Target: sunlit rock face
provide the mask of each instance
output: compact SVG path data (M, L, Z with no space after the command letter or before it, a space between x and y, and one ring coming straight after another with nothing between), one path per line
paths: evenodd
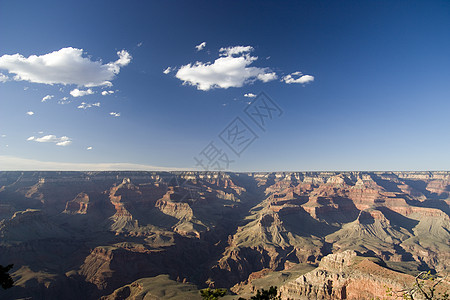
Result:
M0 172L0 265L14 263L13 276L18 284L12 289L0 292L0 298L41 297L36 295L55 295L67 299L88 298L97 299L141 279L166 274L174 281L193 283L200 287L226 287L238 292L251 285L251 281L278 272L287 272L301 265L318 268L282 288L294 299L298 296L338 298L345 294L348 299L359 293L366 293L365 286L377 287L387 282L397 287L396 281L369 280L364 270L384 268L378 261L384 261L404 273L426 268L445 273L450 269L450 208L450 172L289 172L265 173L187 172ZM348 275L349 267L360 271L360 282ZM359 257L372 257L367 262Z
M415 282L414 276L397 272L385 267L384 261L374 257L367 257L359 256L357 252L350 250L334 254L330 254L322 259L318 267L314 270L305 274L286 284L280 288L281 299L289 299L293 300L308 299L347 299L351 300L362 299L398 299L399 294L394 293L390 295L386 292L387 288L393 291L403 291L414 286ZM443 293L450 288L450 284L445 280L436 289L436 294ZM422 295L416 295L420 300Z

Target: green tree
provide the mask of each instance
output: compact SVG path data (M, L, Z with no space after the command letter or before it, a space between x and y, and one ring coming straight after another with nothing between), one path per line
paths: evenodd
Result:
M4 266L0 265L0 283L3 289L7 289L12 287L14 283L13 280L8 272L13 268L13 264L7 265L9 266L3 267Z
M268 289L270 290L263 290L265 289L258 290L256 295L250 298L252 300L277 300L281 299L278 295L277 291L277 287L273 286L272 286Z
M200 290L200 293L203 299L206 300L217 300L217 299L226 295L227 291L226 289L213 289L208 288Z
M271 286L268 291L264 289L258 290L256 295L251 297L250 300L279 300L282 298L278 296L277 287L273 286ZM246 299L241 297L237 300L246 300Z

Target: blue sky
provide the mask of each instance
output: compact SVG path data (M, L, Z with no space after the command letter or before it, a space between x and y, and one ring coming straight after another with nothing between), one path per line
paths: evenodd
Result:
M98 170L103 169L203 169L193 157L208 163L207 169L224 168L235 171L376 170L450 170L450 1L105 1L4 1L0 3L0 166L1 170L30 169ZM262 103L261 97L248 97L265 93L283 112L266 119L264 131L243 111L248 106L253 109ZM230 139L236 116L258 137L247 144L244 135L233 141L219 138L224 129ZM232 149L239 140L245 149L238 156Z

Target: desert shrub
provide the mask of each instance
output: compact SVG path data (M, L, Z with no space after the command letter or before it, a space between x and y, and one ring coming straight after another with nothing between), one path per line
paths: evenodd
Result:
M202 297L202 299L207 300L217 300L217 299L226 295L227 291L226 289L213 289L208 288L200 290L200 293Z

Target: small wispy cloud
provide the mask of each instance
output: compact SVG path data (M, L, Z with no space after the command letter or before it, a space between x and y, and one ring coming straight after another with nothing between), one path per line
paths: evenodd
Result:
M4 83L5 82L9 80L9 77L5 75L2 73L0 73L0 82Z
M308 83L314 81L314 76L308 75L303 75L303 73L299 71L292 73L283 77L282 80L283 81L288 84L297 83L303 84Z
M196 51L200 51L205 48L206 44L206 42L203 42L198 45L194 47L198 50Z
M258 74L257 79L258 79L263 82L266 83L273 80L277 79L278 77L275 72L271 72L269 73L264 73Z
M70 98L68 97L65 97L61 98L58 102L58 104L62 104L62 105L71 103L71 101L67 100Z
M94 147L90 146L85 149L87 150L92 150L93 148Z
M141 47L143 44L143 42L139 42L137 45L137 47Z
M251 46L234 46L232 47L224 47L220 48L219 53L220 51L220 56L227 56L240 55L245 53L249 53L253 51L255 49Z
M30 116L34 115L34 112L33 111L29 111L25 113Z
M116 112L110 112L109 114L114 117L120 117L121 114Z
M99 102L93 103L89 103L83 102L76 108L82 109L86 109L94 107L100 107L101 103Z
M256 95L252 93L248 93L244 94L244 97L251 98L257 97L256 96Z
M164 74L168 74L174 69L172 67L168 67L163 71Z
M114 91L112 90L108 90L110 91L103 91L100 93L104 96L109 95L114 93Z
M55 96L53 95L47 95L43 97L41 101L42 102L46 102L46 101L51 99Z
M92 89L83 90L75 89L69 92L72 97L80 97L88 95L91 95L95 93Z
M38 137L32 136L27 139L27 141L33 141L41 143L54 143L58 146L67 146L71 144L73 142L72 141L69 137L65 136L59 137L59 138L54 135L46 135L42 137Z

